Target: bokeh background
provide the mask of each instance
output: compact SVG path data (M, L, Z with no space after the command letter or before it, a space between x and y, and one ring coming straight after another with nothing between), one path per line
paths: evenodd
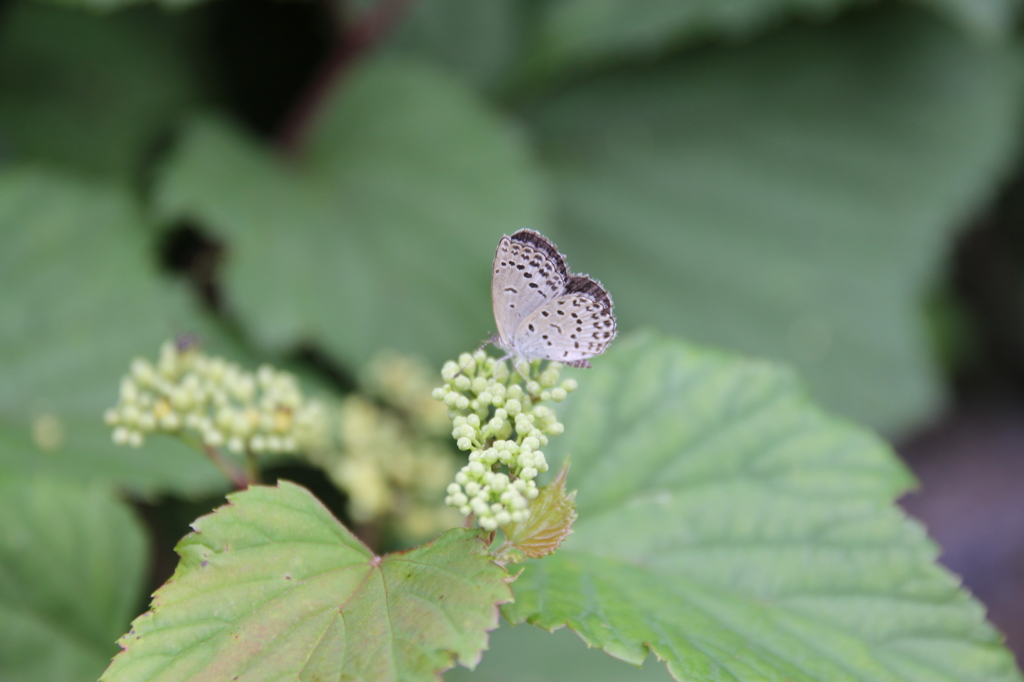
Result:
M106 481L130 492L155 539L151 587L174 568L170 547L208 495L221 495L224 485L210 465L173 442L153 442L143 454L113 446L99 416L115 399L117 381L134 355L154 356L161 340L195 332L215 351L247 364L272 359L337 392L351 391L375 355L385 348L420 357L431 366L479 344L492 329L487 267L499 236L525 226L543 231L568 255L570 268L598 276L613 295L621 332L649 326L703 344L794 365L818 403L889 438L923 482L904 502L943 547L943 559L983 602L1019 657L1024 656L1024 57L1019 0L216 0L2 0L0 12L0 474Z

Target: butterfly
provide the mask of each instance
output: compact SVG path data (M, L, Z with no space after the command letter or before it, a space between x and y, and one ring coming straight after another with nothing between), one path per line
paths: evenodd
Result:
M570 274L564 257L548 239L536 231L523 228L510 236L504 235L498 243L492 270L492 302L497 331L489 340L517 360L548 359L575 367L590 367L589 359L604 352L616 335L616 324L611 297L600 283L586 274Z

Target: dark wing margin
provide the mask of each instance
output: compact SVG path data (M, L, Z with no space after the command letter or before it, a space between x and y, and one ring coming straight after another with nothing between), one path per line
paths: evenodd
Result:
M553 243L538 232L530 229L520 229L508 238L512 240L529 245L546 254L555 265L562 277L563 282L569 280L570 276L564 257Z
M566 284L565 295L577 293L590 297L610 313L613 308L613 303L611 298L600 282L586 275L581 274L570 277Z

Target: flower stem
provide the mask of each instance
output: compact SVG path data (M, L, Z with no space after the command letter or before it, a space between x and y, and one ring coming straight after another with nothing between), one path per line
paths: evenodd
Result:
M291 155L297 152L312 122L323 107L331 90L340 79L343 73L361 56L386 37L404 15L414 0L378 0L371 8L365 11L341 37L310 85L288 117L278 134L278 145L287 154Z
M255 481L221 453L218 449L203 443L202 450L204 453L223 474L232 482L236 489L243 490Z

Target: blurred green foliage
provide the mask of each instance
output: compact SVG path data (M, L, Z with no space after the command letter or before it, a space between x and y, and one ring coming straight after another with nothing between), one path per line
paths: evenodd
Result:
M805 376L817 401L894 436L920 426L937 415L950 391L936 349L926 303L944 278L955 239L984 211L1019 161L1024 106L1018 0L686 0L438 0L329 3L8 0L0 4L0 481L18 487L39 474L97 483L107 505L126 512L107 485L117 484L138 495L205 495L222 484L212 466L176 443L153 441L159 457L112 448L100 419L131 356L152 354L163 339L196 331L214 351L278 359L299 353L341 385L382 348L417 353L433 364L480 343L493 328L488 302L488 267L498 236L524 226L543 230L570 256L570 267L599 277L616 300L621 331L649 326L697 341L791 363ZM52 679L84 679L79 656L55 658ZM33 679L27 669L11 667L3 679Z

